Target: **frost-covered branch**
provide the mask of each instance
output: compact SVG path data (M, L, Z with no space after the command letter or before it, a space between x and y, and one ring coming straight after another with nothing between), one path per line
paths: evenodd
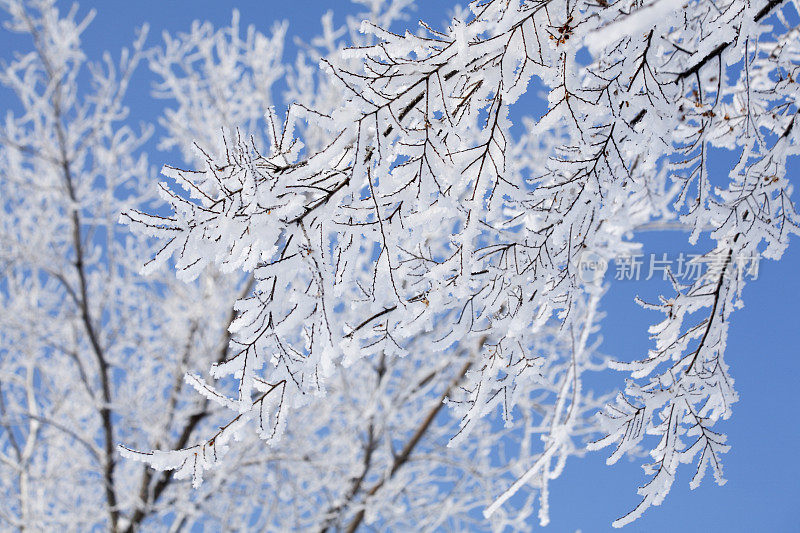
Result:
M234 325L234 357L213 369L216 377L232 376L240 382L233 406L237 419L258 406L251 397L258 381L286 383L280 408L304 405L309 395L326 394L325 382L337 365L376 358L386 348L406 354L409 341L434 329L433 352L485 338L479 362L466 373L462 396L453 405L462 422L450 445L459 446L480 419L500 406L506 421L520 398L542 386L541 360L529 352L553 321L566 331L574 328L574 307L587 288L578 275L582 253L609 258L632 249L625 237L641 225L676 217L693 227L692 242L707 227L719 245L706 258L728 257L721 267L663 304L669 319L653 330L659 348L641 363L617 365L642 380L668 360L678 361L648 385L630 384L608 439L633 438L621 448L630 450L646 432L665 436L652 453L661 466L634 517L669 491L678 456L689 462L702 447L700 470L725 449L710 428L735 399L722 357L729 313L739 297L743 279L732 257L779 256L798 221L784 179L786 158L797 151L791 127L797 107L795 28L774 29L763 23L785 3L691 2L679 10L668 2L510 2L497 0L471 3L470 13L440 32L424 24L418 34L397 34L366 21L361 30L375 39L327 56L321 64L345 103L334 109L301 100L290 107L282 128L272 119L268 152L232 132L198 171L167 171L187 192L163 191L175 214L166 218L128 213L132 227L166 241L156 259L175 257L182 276L189 279L208 264L255 272L255 294L239 304L240 315ZM510 135L509 111L536 77L547 88L549 108L520 143ZM706 158L711 145L742 154L727 186L711 186ZM711 308L707 319L681 335L683 318L706 305ZM699 444L685 449L675 436L684 422L700 434ZM524 156L514 147L535 137L540 156ZM304 123L314 124L312 149L303 145ZM665 405L664 424L651 425L651 414ZM593 55L588 64L577 55L585 45Z
M15 92L24 113L9 115L0 132L2 242L24 243L0 248L2 305L0 348L13 355L0 362L0 465L14 474L1 486L13 501L10 523L87 528L97 519L38 509L30 484L38 478L53 492L71 475L79 480L102 474L109 529L135 530L152 520L187 527L209 523L273 529L466 528L483 512L493 529L527 529L536 498L540 524L549 522L549 482L561 474L569 458L614 444L609 462L645 449L652 457L640 504L614 524L625 525L664 500L684 464L696 465L690 486L698 486L709 464L719 484L728 443L716 423L729 417L737 397L724 355L731 312L740 305L748 260L779 259L799 225L786 166L798 152L799 16L792 1L695 0L679 5L668 1L478 0L457 11L445 29L421 22L416 33L395 31L414 5L409 0L359 0L365 11L336 28L332 14L323 15L321 36L302 44L293 64L282 59L288 26L276 24L269 35L240 27L238 14L222 29L198 22L186 33L167 35L147 56L165 112L159 122L162 148L181 148L184 161L167 165L155 199L139 151L150 130L137 134L125 126L122 99L144 45L87 69L95 85L84 89L79 36L86 24L73 11L60 16L51 1L4 1L15 30L35 36L36 49L6 65L0 80ZM703 276L686 286L673 277L658 303L640 303L665 317L650 329L655 346L646 354L610 362L596 353L603 282L585 277L585 258L609 259L634 252L642 228L688 227L692 245L706 231L714 244L695 261L707 267ZM630 374L626 386L613 402L584 390L582 375L610 367ZM55 445L71 451L69 471L55 473L31 458ZM535 117L519 118L531 92L545 94L547 109ZM710 152L725 149L738 159L732 168L720 170ZM113 446L120 440L130 461L115 463ZM285 79L283 116L272 103ZM244 501L255 511L245 517L233 510ZM71 453L96 441L96 455ZM93 502L99 497L87 490L75 495ZM209 505L219 493L231 506ZM146 280L134 273L143 262Z

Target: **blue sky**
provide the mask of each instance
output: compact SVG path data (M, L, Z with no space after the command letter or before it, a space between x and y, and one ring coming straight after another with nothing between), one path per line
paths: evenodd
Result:
M794 243L780 262L761 261L758 279L745 287L745 307L733 314L727 355L740 397L732 418L719 424L719 429L727 433L732 449L725 458L727 485L718 488L709 475L695 492L688 489L693 467L684 466L672 491L663 506L650 509L642 519L627 527L626 531L727 531L800 531L797 509L800 496L800 464L794 457L800 446L800 418L797 399L800 335L796 303L800 295L800 245ZM335 22L341 23L352 8L348 1L296 0L292 1L240 0L235 2L200 0L82 0L80 10L97 9L97 17L85 34L84 46L88 56L97 58L104 49L115 53L134 39L134 28L148 21L151 26L149 45L159 43L162 30L173 32L186 30L194 19L209 20L218 25L229 23L233 7L240 9L242 26L252 24L267 33L275 20L287 19L290 23L286 57L294 57L293 36L310 37L318 31L320 16L330 8L336 12ZM564 476L552 484L550 531L609 531L611 522L639 502L634 489L646 479L637 463L624 460L612 467L605 466L606 450L569 464ZM611 286L603 302L603 351L623 361L641 357L651 345L645 329L661 317L634 304L633 296L655 297L665 284L654 281L615 281L613 264L606 277ZM689 246L685 232L658 232L639 235L645 243L645 261L651 252L671 258L704 250ZM132 122L153 121L160 105L148 101L149 82L147 69L140 69L128 96ZM446 0L423 0L415 16L437 25L445 21L452 3ZM156 167L175 161L176 155L158 152L152 144L148 147L151 163ZM528 100L522 100L513 111L512 118L541 111ZM5 57L15 44L6 32L0 34L0 56ZM598 380L598 386L622 385L624 374ZM790 175L797 178L800 168L796 162L789 169Z

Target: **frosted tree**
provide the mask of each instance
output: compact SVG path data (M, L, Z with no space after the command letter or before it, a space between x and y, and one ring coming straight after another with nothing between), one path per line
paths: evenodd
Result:
M226 358L232 305L247 286L246 276L224 277L208 268L196 283L185 284L164 272L141 278L141 258L158 250L143 239L135 239L117 223L121 211L132 208L157 209L162 205L147 177L152 175L140 148L155 129L146 125L140 132L127 125L128 112L123 102L131 77L145 56L145 30L115 61L109 53L92 63L80 49L80 38L94 14L80 15L77 7L60 14L53 1L18 2L0 1L7 30L20 35L25 46L0 69L0 82L17 100L8 104L0 130L0 360L0 518L3 529L76 531L99 528L115 531L137 529L145 520L179 524L203 496L176 486L171 477L120 460L117 448L122 441L141 447L182 447L213 427L214 408L183 383L185 372ZM252 52L256 43L241 40L236 25L207 37L228 45L233 58ZM226 124L222 110L209 107L192 127L211 132ZM190 131L164 128L164 143L190 144ZM208 488L234 495L237 488L220 479ZM248 108L230 104L237 121L253 114ZM193 103L212 91L206 87L190 96ZM284 36L276 32L271 39L280 44Z
M387 331L368 333L367 324L361 325L381 354L372 359L353 357L346 368L332 367L324 383L326 393L298 397L292 425L282 428L278 411L252 411L233 418L207 439L176 454L157 452L143 456L126 447L123 454L144 459L159 468L178 468L178 478L189 478L198 486L207 467L228 452L234 430L255 414L263 437L284 430L283 439L271 439L275 470L258 485L267 508L250 519L249 527L355 530L364 520L409 528L420 524L461 526L472 523L492 499L526 470L528 459L542 440L569 427L570 437L554 442L536 481L546 503L547 481L559 473L568 456L583 453L582 439L596 431L591 417L602 402L580 392L581 373L602 368L604 363L594 352L592 336L597 299L577 302L586 318L568 332L549 327L539 332L528 363L543 380L542 387L518 400L523 409L515 425L504 428L487 419L457 447L446 447L448 440L459 431L460 418L442 407L445 399L455 400L476 353L486 340L481 337L448 351L439 331L420 332L403 340L403 349ZM345 33L333 27L330 15L323 17L323 35L306 45L287 77L289 98L308 103L293 108L320 118L332 115L346 95L341 87L311 69L306 58L336 52ZM369 13L349 19L348 37L363 47L371 38L355 31L366 16L389 23L401 14L407 2L371 3ZM257 152L257 143L244 127L219 137L227 157L239 158L245 149ZM252 384L254 402L275 401L280 407L284 395L292 392L285 381L270 382L257 378ZM538 491L527 491L527 498L520 501L513 513L502 513L497 522L525 530ZM307 138L306 150L322 150L328 141L325 125L314 119L297 127ZM232 398L194 374L189 379L200 393L224 406L237 409ZM205 37L196 34L180 36L187 58L202 46ZM276 142L284 127L272 116L266 132ZM198 173L170 167L166 171L180 181ZM189 194L204 194L195 181L187 185ZM439 351L436 365L428 364L432 348ZM368 254L358 260L366 270L371 262ZM237 268L225 260L219 266L228 272ZM200 158L209 157L211 149L198 147ZM505 457L501 465L493 463L492 453ZM140 215L127 212L123 221L136 220ZM437 487L454 485L450 492L441 493ZM243 350L233 342L231 357ZM540 511L542 521L547 522L547 506ZM170 64L184 64L185 59L169 59ZM449 512L442 516L441 505L448 505ZM531 453L512 452L520 446ZM156 72L167 72L163 65L156 66ZM291 490L283 480L294 480ZM303 332L311 338L321 333ZM249 467L245 476L256 476ZM414 346L413 357L405 353Z
M284 440L267 449L256 435L246 435L199 488L149 466L119 460L117 447L183 449L225 426L230 401L210 388L197 372L232 356L228 328L236 295L250 293L253 276L204 268L193 283L178 281L168 270L147 264L148 277L137 275L143 258L158 252L151 241L135 238L115 221L130 208L161 212L141 146L158 130L163 148L184 147L188 166L208 161L203 145L233 139L253 145L262 142L256 123L271 102L270 84L287 71L290 89L328 113L338 105L332 83L310 73L307 57L337 49L342 33L325 16L322 37L308 45L293 67L279 64L285 27L277 26L269 37L249 28L242 34L236 13L230 26L218 30L199 22L185 34L165 35L163 46L145 51L143 34L115 63L109 54L94 64L81 52L80 37L93 15L81 17L77 8L61 14L53 1L3 3L10 30L32 38L33 47L4 65L1 81L18 99L7 115L0 140L2 211L0 351L0 457L3 524L16 529L134 531L142 527L189 528L214 524L231 528L351 528L375 519L402 526L472 523L493 496L524 471L529 455L515 450L536 449L540 438L568 424L576 439L551 450L554 458L584 453L579 439L593 431L590 418L602 402L577 393L581 374L603 366L591 343L591 320L568 335L551 327L542 333L537 371L549 380L536 394L522 400L525 409L515 427L495 428L489 420L481 422L482 436L450 449L445 443L458 429L459 419L443 408L442 400L454 395L483 341L442 353L436 366L425 365L426 344L437 339L434 333L407 340L420 346L418 359L386 349L378 359L361 358L327 378L328 396L296 412ZM158 79L154 95L167 104L158 129L131 130L123 101L130 80L143 57ZM357 27L365 16L389 23L403 13L406 3L371 3L370 11L349 21L350 38L358 39ZM533 505L521 506L504 520L523 529ZM584 302L586 317L596 312L596 302ZM547 398L562 398L559 413ZM439 486L452 486L448 494L436 496ZM487 449L505 458L499 466Z
M744 279L740 257L779 258L798 222L786 177L786 158L796 153L798 42L793 1L612 2L487 0L474 2L442 32L423 24L420 33L394 34L367 19L360 29L375 39L327 55L322 63L329 80L344 95L335 110L297 99L281 125L271 119L269 147L258 147L231 137L206 164L192 172L169 170L167 175L184 185L187 195L173 195L173 215L158 219L135 211L127 216L134 229L165 240L159 259L175 258L180 278L191 279L210 263L255 274L254 293L238 303L230 357L211 371L232 411L231 423L205 441L183 450L128 455L200 480L203 470L224 461L219 447L251 427L269 441L277 440L303 406L329 400L328 381L359 362L397 354L433 368L458 347L477 346L457 387L445 398L461 421L450 442L451 449L466 445L478 424L498 408L508 424L530 395L550 385L535 348L546 331L591 331L592 314L579 311L597 296L597 287L582 282L578 267L583 253L609 258L631 249L630 234L637 224L676 217L693 228L691 242L708 226L716 246L702 258L709 266L704 277L688 287L675 281L656 308L667 318L651 329L656 347L638 363L613 363L633 378L601 421L606 434L590 446L616 445L611 462L633 449L650 449L652 479L639 490L643 502L614 524L623 526L666 497L681 463L695 463L694 487L710 465L719 484L723 482L720 457L727 449L724 436L712 428L737 398L723 357L729 315L739 303ZM537 164L515 150L508 112L534 79L546 88L550 110L531 124L527 141L541 150ZM484 513L493 516L522 485L552 476L549 466L575 429L566 421L548 434L543 451L529 459L530 467ZM706 164L710 147L732 150L740 159L726 179L712 184ZM326 132L304 145L304 122ZM563 395L554 404L556 420L563 420ZM237 382L232 396L224 383L228 375Z
M2 130L3 243L0 264L4 271L0 374L2 490L12 504L3 519L17 527L137 529L147 523L177 529L216 524L235 529L355 530L364 525L395 529L488 527L529 530L532 512L548 524L548 482L562 474L569 457L612 444L610 463L629 453L650 452L649 482L639 490L641 503L614 524L621 527L664 500L684 462L695 487L710 468L722 484L721 456L728 447L715 422L730 415L736 396L723 354L730 314L740 303L745 276L741 258L779 258L798 222L786 173L787 158L797 154L798 47L796 1L689 1L480 0L456 11L445 30L423 23L415 34L390 31L413 5L405 0L360 0L366 10L338 29L326 14L321 36L304 45L293 64L280 63L286 26L274 26L271 38L249 28L242 37L237 17L223 30L198 23L187 33L169 37L146 57L159 82L154 94L171 102L162 117L163 148L180 147L186 162L165 167L159 191L170 212L153 199L146 163L135 155L144 137L125 127L121 97L144 48L141 39L116 64L109 59L89 69L94 84L81 91L79 34L85 25L74 11L59 17L51 2L4 1L14 29L34 36L35 50L5 66L2 82L16 91L24 112L7 119ZM705 276L686 287L673 277L659 303L642 303L665 314L651 330L655 348L635 363L613 362L596 352L603 281L582 276L583 257L616 257L636 249L636 227L670 219L692 228L692 243L708 228L715 245L704 257ZM596 397L582 386L582 375L610 367L631 377L617 398ZM525 121L522 135L511 135L511 113L525 92L545 92L548 112ZM709 174L709 149L729 149L739 160L724 179ZM283 75L287 113L279 119L269 89ZM145 279L134 274L145 261Z

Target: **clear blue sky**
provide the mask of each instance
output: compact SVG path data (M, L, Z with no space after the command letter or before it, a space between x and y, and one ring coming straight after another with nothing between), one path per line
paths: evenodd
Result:
M661 507L651 508L644 517L624 530L649 532L762 531L788 532L800 530L800 465L794 456L800 447L800 418L796 391L800 386L800 331L796 302L800 296L800 243L794 242L780 263L761 261L759 279L745 287L745 308L733 314L727 355L740 397L731 419L719 424L719 429L727 433L732 449L725 458L727 485L717 488L709 474L700 489L689 491L692 466L684 466L669 497ZM135 27L147 21L151 24L150 45L159 42L162 30L185 31L194 19L210 20L218 26L229 22L233 7L240 9L242 26L252 24L266 33L276 19L290 22L287 57L293 57L292 36L310 37L318 31L320 15L333 8L338 24L352 8L348 1L296 0L239 0L235 2L200 0L82 0L81 9L97 8L97 17L85 35L84 45L89 57L98 57L102 50L116 51L133 40ZM610 531L610 523L639 501L634 489L646 479L637 463L624 460L612 467L605 467L606 451L570 463L562 478L553 483L550 531ZM633 302L634 295L652 298L665 286L659 282L613 282L602 306L607 314L603 322L603 351L625 361L641 357L651 345L645 329L661 316L642 309ZM702 251L689 246L684 233L641 234L646 244L645 254L667 252L670 257ZM157 108L148 103L149 79L144 68L135 79L128 99L133 121L153 120ZM422 0L416 16L437 25L445 21L452 2L445 0ZM175 161L174 155L157 152L153 146L150 150L151 163L156 166ZM540 109L523 99L511 116L535 115ZM6 32L0 36L0 56L6 57L14 44ZM600 385L623 384L623 374L600 380ZM796 160L789 168L790 179L800 178L800 166ZM611 282L613 267L606 278Z

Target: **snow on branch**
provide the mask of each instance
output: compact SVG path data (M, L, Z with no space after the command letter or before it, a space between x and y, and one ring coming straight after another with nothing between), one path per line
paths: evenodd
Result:
M199 165L193 171L167 167L163 173L182 188L161 184L162 196L174 212L166 217L128 210L122 221L165 244L154 261L175 260L180 278L191 280L210 265L228 272L243 270L255 276L254 292L237 303L228 358L211 369L214 378L235 380L235 422L259 418L264 403L259 384L281 383L281 415L291 427L293 412L327 392L329 379L355 365L390 355L411 357L425 367L463 346L480 345L457 388L446 398L460 422L450 447L466 445L480 421L498 409L509 426L516 408L537 391L557 390L543 452L485 514L492 516L513 493L536 478L546 500L547 480L561 472L578 430L566 405L580 405L577 362L594 327L599 286L581 278L580 263L587 253L606 259L633 249L627 237L639 226L671 217L692 228L691 243L708 227L716 244L702 259L715 268L688 288L672 282L672 294L649 306L667 317L650 330L656 347L640 361L612 365L634 378L598 422L606 433L590 447L618 444L611 461L641 446L650 447L649 482L639 490L643 502L614 524L621 527L662 502L676 478L678 464L696 462L695 487L709 464L721 484L725 437L711 429L737 399L724 355L731 312L739 305L744 279L736 259L748 255L778 259L799 225L786 174L787 158L797 154L798 29L768 22L774 12L784 22L790 7L782 2L692 1L687 4L619 0L615 2L482 0L470 3L470 13L439 32L424 24L417 34L396 34L366 22L361 28L373 38L325 57L320 66L337 103L308 98L290 106L282 127L271 113L268 149L236 129L227 129L217 145L197 146ZM519 139L511 135L511 109L534 85L546 88L548 109ZM708 152L711 147L734 151L739 161L724 180L709 175ZM546 337L568 338L575 331L584 331L570 358L536 349ZM185 450L143 457L156 467L183 468L191 461ZM557 381L546 371L553 364L564 365ZM192 457L206 461L207 444ZM548 521L545 503L539 521Z

